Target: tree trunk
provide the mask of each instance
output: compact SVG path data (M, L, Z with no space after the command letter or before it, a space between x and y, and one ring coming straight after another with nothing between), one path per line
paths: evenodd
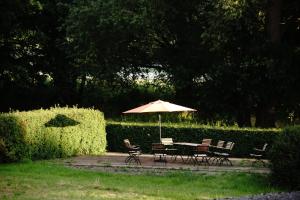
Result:
M241 127L249 127L251 126L250 119L250 113L244 109L240 109L240 112L237 113L237 122L240 128Z
M268 107L266 106L265 106L257 109L256 114L256 125L257 127L266 128L274 127L275 125L275 120L274 111Z
M86 74L83 74L82 76L79 90L78 95L79 99L78 97L80 103L82 104L83 102L83 98L84 90L86 83Z
M281 23L281 10L282 0L269 0L269 2L267 14L268 19L267 24L267 28L270 40L274 45L276 45L280 44L281 38L280 21Z

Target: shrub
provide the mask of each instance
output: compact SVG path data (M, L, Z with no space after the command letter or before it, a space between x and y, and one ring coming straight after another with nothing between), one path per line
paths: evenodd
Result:
M106 142L105 123L103 113L90 109L66 108L52 108L48 110L37 110L26 112L17 112L0 114L0 162L17 161L24 159L41 159L61 157L65 157L74 155L93 154L100 154L105 152Z
M172 125L162 125L162 137L171 137L174 141L187 142L201 143L203 138L211 138L214 144L216 144L218 140L231 141L236 143L233 150L233 156L242 157L248 157L251 152L252 154L253 147L259 147L266 143L272 144L273 138L280 131L272 129L251 129L229 128L217 128L205 126L196 126L194 127L174 124ZM159 142L159 129L157 124L137 124L112 122L108 122L106 129L107 133L108 150L111 151L124 152L125 150L123 143L123 139L127 138L131 140L133 143L141 145L143 153L151 153L151 144L154 143Z
M272 177L273 180L276 184L294 189L300 189L300 147L299 149L300 141L300 126L295 126L293 127L288 127L283 130L281 135L280 133L274 142L274 143L269 153L271 163Z

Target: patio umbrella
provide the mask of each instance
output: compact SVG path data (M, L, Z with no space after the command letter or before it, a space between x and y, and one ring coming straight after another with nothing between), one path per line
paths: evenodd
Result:
M141 106L124 112L122 112L126 114L131 113L159 113L159 125L160 141L161 139L161 117L160 113L165 112L178 112L191 111L195 111L197 110L186 107L170 103L165 101L160 100L156 100L158 101L151 102L147 104Z

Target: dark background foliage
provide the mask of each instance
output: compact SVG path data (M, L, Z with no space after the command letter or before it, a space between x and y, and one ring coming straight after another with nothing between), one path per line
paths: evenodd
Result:
M295 123L299 120L300 103L300 74L299 70L300 56L299 1L295 0L251 0L245 1L191 0L187 2L179 0L92 0L52 0L35 0L31 1L1 0L0 7L0 111L5 112L11 109L26 110L42 107L46 108L56 104L99 108L110 118L120 117L121 112L152 100L161 99L195 108L200 111L194 116L196 120L204 122L214 122L220 120L230 124L237 122L239 126L250 126L251 118L260 127L273 127L280 124ZM149 80L147 74L154 77Z

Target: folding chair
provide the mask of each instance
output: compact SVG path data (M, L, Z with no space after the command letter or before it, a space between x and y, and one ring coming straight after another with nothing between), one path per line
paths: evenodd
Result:
M203 146L199 145L200 146L195 147L195 152L193 156L194 160L194 164L199 164L204 163L205 165L209 165L209 161L207 153L209 148L208 144L207 146ZM201 160L198 159L201 158Z
M212 141L212 139L208 139L204 138L202 141L202 144L205 144L210 146Z
M123 141L129 155L125 160L125 163L128 164L137 164L141 165L141 163L139 157L141 154L141 150L139 145L131 145L129 139L124 139L124 141Z
M161 138L161 143L165 146L165 150L168 156L169 155L171 156L171 160L172 160L176 161L177 157L177 151L178 151L177 149L173 147L173 143L174 143L172 138Z
M212 164L216 162L217 164L220 158L220 154L219 156L220 151L224 148L224 145L225 141L221 140L219 140L216 146L210 145L211 150L209 150L209 153L211 156L209 160L209 161L212 160L211 162Z
M219 152L217 153L219 157L217 164L222 165L228 163L228 165L232 166L233 165L231 161L230 162L229 158L231 154L231 152L235 144L234 142L227 142L225 147L223 148L223 152Z
M251 157L255 159L255 161L251 164L254 165L255 163L259 163L259 162L263 164L263 166L266 166L266 163L262 160L265 156L266 149L268 145L266 142L263 147L261 148L263 149L254 148L253 151L254 149L255 153L250 154Z
M152 150L154 158L154 161L157 162L164 162L166 165L167 160L166 159L167 154L166 153L166 149L164 145L165 144L159 143L153 143L152 146ZM157 158L158 156L158 160Z

